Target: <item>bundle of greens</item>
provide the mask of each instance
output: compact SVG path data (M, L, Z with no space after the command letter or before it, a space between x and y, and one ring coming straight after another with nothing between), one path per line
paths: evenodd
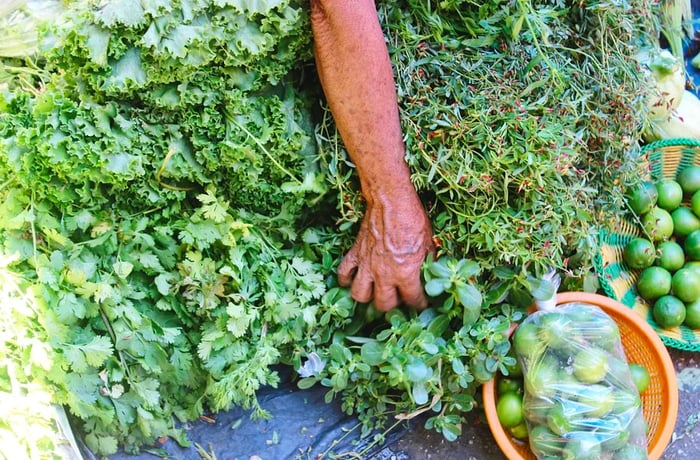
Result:
M335 284L333 272L343 250L351 245L363 208L353 169L327 111L314 112L322 100L312 66L308 2L300 0L89 0L70 2L61 18L41 27L42 38L30 54L1 61L9 71L0 88L0 244L13 278L36 302L15 324L30 324L42 346L34 357L18 352L21 340L7 339L3 359L27 374L21 380L49 384L54 402L67 406L88 446L97 454L137 450L162 435L188 442L176 423L239 404L264 417L256 398L258 388L279 382L274 366L287 363L300 371L302 388L319 382L329 388L327 399L342 398L344 409L361 417L365 435L397 413L402 420L433 410L427 425L455 440L465 412L473 409L478 385L513 364L506 332L532 298L552 293L534 280L547 269L587 272L595 245L595 225L620 209L621 190L638 177L635 160L644 113L645 86L633 58L652 27L650 3L497 0L478 6L468 1L391 0L378 5L395 68L407 146L407 159L434 224L439 258L424 265L425 287L433 302L424 312L396 310L383 316L370 305L357 304ZM11 388L10 376L0 373L0 391ZM22 337L10 323L8 336Z
M396 411L404 418L430 410L427 424L453 440L459 433L464 412L475 406L474 389L497 370L509 367L506 327L529 301L521 292L543 295L535 280L551 269L566 275L564 289L595 289L595 282L582 287L580 274L590 273L599 226L625 212L623 194L626 187L639 181L639 143L647 115L645 100L650 87L635 58L639 48L654 42L656 27L652 2L597 1L565 2L557 0L498 0L484 3L461 0L433 2L409 0L383 2L379 8L396 74L402 120L413 181L425 200L435 229L439 260L426 266L426 291L436 297L433 306L419 315L390 314L389 322L361 332L352 329L344 341L314 350L327 366L312 379L330 387L329 393L342 395L345 410L382 424ZM362 216L361 202L344 149L329 118L318 127L320 150L339 195L342 225L354 225Z
M21 59L37 72L8 80L0 94L0 175L3 186L0 216L2 252L13 257L7 268L20 277L25 290L36 295L31 320L46 338L50 358L25 368L36 382L50 383L54 402L67 406L89 447L97 454L112 454L120 445L131 451L165 434L186 442L174 420L193 420L205 412L240 405L265 416L255 397L258 387L279 381L273 365L291 361L295 348L316 326L318 314L347 315L344 309L335 309L327 278L341 248L335 234L308 220L328 189L316 161L310 109L319 96L304 93L301 77L311 55L308 13L302 1L119 1L73 3L60 20L46 25L42 41Z

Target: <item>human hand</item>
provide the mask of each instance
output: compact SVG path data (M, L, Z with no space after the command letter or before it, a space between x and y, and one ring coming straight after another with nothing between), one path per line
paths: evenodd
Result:
M416 194L409 200L380 200L368 204L364 218L354 244L342 260L338 268L338 279L341 286L351 287L351 297L360 302L368 302L373 299L377 310L388 311L402 303L410 307L421 309L427 307L427 300L421 281L421 267L428 254L432 254L434 250L431 225L423 207Z

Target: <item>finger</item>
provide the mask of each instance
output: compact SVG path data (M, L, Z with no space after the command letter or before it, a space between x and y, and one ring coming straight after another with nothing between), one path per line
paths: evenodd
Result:
M362 303L366 303L372 301L373 289L373 281L368 271L364 270L358 269L352 282L350 294L355 300Z
M428 306L428 301L420 279L420 274L417 278L409 282L404 283L398 287L398 293L403 302L409 307L419 309L423 309Z
M343 258L337 269L338 279L339 285L343 287L349 287L351 284L358 266L359 259L354 245L347 254Z
M378 310L386 312L398 306L399 302L399 298L398 293L395 287L391 285L384 285L380 286L375 282L374 297L374 302L375 306Z

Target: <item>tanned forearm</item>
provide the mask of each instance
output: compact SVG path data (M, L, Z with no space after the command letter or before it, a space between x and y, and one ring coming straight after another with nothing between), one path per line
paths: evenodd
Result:
M311 0L313 28L317 69L326 98L345 146L357 169L367 206L356 240L338 267L339 285L351 287L351 296L361 302L373 301L379 310L388 310L402 303L418 308L426 307L427 301L421 282L420 269L426 255L433 251L431 225L410 179L410 172L404 158L404 149L395 87L390 59L373 0Z

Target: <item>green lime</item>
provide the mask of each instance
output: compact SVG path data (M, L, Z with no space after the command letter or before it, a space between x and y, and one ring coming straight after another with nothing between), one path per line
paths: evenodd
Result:
M499 395L496 408L498 418L500 422L504 427L509 428L519 425L524 421L523 404L522 396L513 392L509 392Z
M616 323L610 317L604 316L606 317L600 317L594 322L590 322L589 326L592 328L588 338L591 342L603 349L611 352L619 342L620 336L619 329Z
M552 432L545 425L537 425L532 427L529 436L530 446L534 454L539 458L551 456L559 457L565 444L565 442L560 437Z
M638 394L632 392L633 390L628 391L620 389L614 391L613 396L613 405L612 412L615 414L619 414L632 413L630 412L639 410L642 406L641 400Z
M692 329L700 329L700 299L686 304L686 316L684 322L686 326Z
M615 405L615 394L614 390L611 386L600 384L591 384L581 389L580 393L577 396L578 401L586 407L586 413L591 417L603 417L612 411Z
M557 401L547 414L546 420L548 428L555 434L562 436L573 430L574 425L572 422L573 414L567 412L561 401Z
M613 456L613 460L648 460L648 455L646 449L638 445L629 443L614 452Z
M522 394L523 390L523 384L522 380L518 379L508 378L502 377L498 379L497 386L498 394L503 394L511 392L518 394Z
M636 285L639 295L646 300L651 301L670 293L671 289L672 277L671 273L667 270L658 266L651 266L642 270L637 281Z
M508 430L510 433L514 438L522 440L527 438L528 436L528 431L527 424L524 422L516 426L508 428Z
M514 330L513 343L515 350L518 355L529 359L541 354L544 348L541 340L539 336L539 328L534 322L528 322L521 324Z
M590 432L577 432L575 437L571 437L563 449L561 457L564 460L595 460L599 458L601 454L601 442L595 434Z
M657 206L668 211L671 211L675 209L681 204L683 197L683 190L680 184L674 180L670 179L665 179L656 183L656 187L658 192Z
M673 235L681 239L696 230L700 229L700 219L694 214L692 210L684 206L680 206L673 210L671 214L673 225Z
M557 350L570 349L571 344L581 341L577 333L578 328L570 318L556 310L549 312L543 312L539 318L540 338L549 347Z
M556 385L558 380L559 366L558 361L552 358L548 355L544 355L546 359L542 359L532 365L524 377L525 389L530 395L537 397L546 397L556 393Z
M700 275L697 274L695 270L687 268L682 268L674 273L672 277L671 287L674 295L682 301L685 302L692 302L700 298Z
M606 352L599 348L586 348L576 354L573 359L573 369L575 377L582 382L589 383L596 383L601 381L605 376L608 370L608 356Z
M634 213L640 216L650 211L656 204L658 196L658 191L653 183L647 181L638 184L631 189L627 196L627 200L630 207Z
M626 428L624 423L616 416L611 416L600 420L598 424L598 429L597 433L602 442L601 446L604 451L611 452L621 448L629 441L630 433Z
M656 323L663 328L673 328L682 324L685 318L685 306L683 302L675 296L669 295L665 295L656 300L652 308L652 315Z
M642 269L652 265L656 256L655 248L653 243L645 238L637 237L629 241L625 246L623 250L623 260L631 269Z
M654 207L647 213L641 217L642 226L654 242L658 242L668 240L673 234L673 220L671 214L666 210L657 206Z
M693 165L686 168L679 173L676 179L684 191L687 195L691 195L700 189L700 166Z
M686 256L689 260L696 261L700 261L700 230L696 230L687 236L684 242L684 251Z
M530 395L525 395L523 401L524 415L526 419L532 423L541 425L546 424L546 417L549 411L554 405L555 401L551 398L544 398L534 397Z
M700 217L700 190L695 192L692 196L691 201L691 208L695 214L696 216Z
M650 376L648 371L645 366L637 363L630 363L629 368L632 379L637 389L640 394L644 392L648 387L650 383Z
M685 262L685 255L682 246L675 241L666 241L659 244L657 248L657 258L655 264L671 272L674 272L682 267Z

